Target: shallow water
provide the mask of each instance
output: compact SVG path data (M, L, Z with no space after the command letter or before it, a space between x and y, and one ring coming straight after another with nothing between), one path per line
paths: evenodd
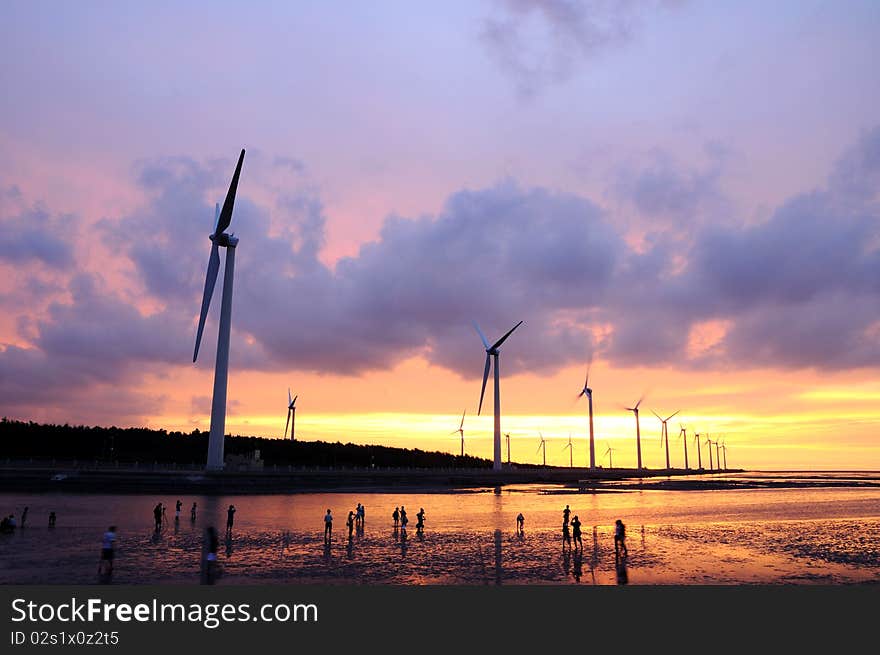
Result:
M180 498L183 503L180 523L174 520L175 497L90 495L0 495L0 509L20 515L23 506L30 506L26 528L0 537L0 584L95 583L101 534L109 523L118 525L118 546L113 583L197 583L203 528L211 523L222 531L219 558L224 572L218 584L265 583L422 584L637 584L880 583L880 488L804 488L691 491L635 491L592 494L559 493L559 488L521 486L495 493L490 489L443 493L346 493ZM583 525L583 549L563 552L561 541L562 508L568 503ZM612 524L618 517L626 524L628 553L624 569L616 565ZM348 540L344 519L359 501L366 506L365 529ZM406 536L392 528L391 511L403 503L411 520ZM334 537L329 549L322 544L323 516L327 508L334 510ZM168 508L168 522L159 533L154 532L152 509L161 500ZM231 538L222 540L228 504L237 507ZM427 522L423 536L415 531L415 514L424 506ZM525 534L515 533L515 516L519 511L525 515ZM54 510L58 517L56 528L47 529L47 514ZM196 523L190 523L189 507L196 500L199 509Z

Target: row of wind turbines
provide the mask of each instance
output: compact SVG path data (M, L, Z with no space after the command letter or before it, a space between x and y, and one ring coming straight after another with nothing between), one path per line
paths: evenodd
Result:
M226 248L226 255L216 355L207 464L207 470L222 470L224 466L224 445L228 370L235 254L240 239L225 231L231 224L236 194L245 154L242 148L222 207L215 205L215 225L213 233L209 237L211 245L192 363L197 361L201 341L220 266L219 247ZM480 338L486 354L478 412L478 416L481 412L490 368L494 373L493 469L497 471L502 469L501 444L500 347L524 321L520 321L491 345L475 321L474 326ZM589 404L589 469L596 469L592 392L589 386L589 366L584 386L578 397L586 396ZM298 396L292 396L288 388L288 411L284 436L290 426L291 440L295 439L295 404ZM627 411L633 411L636 419L637 456L638 468L643 469L639 417L640 401ZM706 443L709 447L710 471L713 467L711 445L716 446L716 460L720 466L722 449L726 468L726 446L706 436ZM666 444L666 465L670 469L667 422L679 412L664 419L654 413L661 422L661 442ZM461 452L464 456L464 412L459 428L453 432L461 435ZM680 433L685 447L685 468L688 468L686 431L683 425ZM546 466L546 442L542 435L538 451L543 450L544 462ZM610 465L613 452L617 450L609 445L604 454L608 456ZM510 464L510 435L507 433L507 459ZM573 445L569 436L570 462L573 466ZM698 468L703 468L698 446ZM699 445L699 433L695 433L695 441Z

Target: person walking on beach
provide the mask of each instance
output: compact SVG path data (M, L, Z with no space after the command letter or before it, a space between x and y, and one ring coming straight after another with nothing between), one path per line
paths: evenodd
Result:
M396 529L398 527L399 523L400 514L399 509L398 507L395 507L395 509L393 513L392 512L393 525Z
M564 521L562 526L563 542L563 551L565 551L567 545L570 551L572 546L569 527L569 523L566 521Z
M621 550L623 553L623 557L626 558L628 553L625 541L625 526L619 518L615 522L614 544L615 546L615 556L619 557Z
M347 520L346 524L348 528L348 537L351 541L355 522L356 522L355 516L355 512L350 511Z
M227 510L227 524L226 526L227 534L232 532L234 521L234 515L236 511L235 505L230 504Z
M29 506L25 506L22 513L21 518L21 526L22 530L25 526L27 515L29 510Z
M105 576L109 578L112 574L114 554L114 548L116 537L116 526L111 525L104 534L102 539L101 556L98 569L98 576Z
M193 502L191 509L190 519L193 524L196 520L197 507L197 503Z
M49 513L48 520L48 526L49 528L53 528L55 527L56 519L56 514L53 510Z
M332 519L331 510L328 508L326 513L324 517L324 540L325 544L329 544L332 538Z
M182 502L178 499L176 502L175 522L179 522L180 518L180 514L182 505Z
M161 531L163 511L161 502L156 504L153 511L154 515L155 527L156 532Z
M425 514L424 508L420 508L420 510L417 514L417 524L416 528L418 533L422 532L424 528L424 524Z
M517 533L522 534L524 530L524 517L521 512L517 515L516 519Z
M581 524L577 515L575 515L571 523L572 531L572 536L574 544L575 549L582 549Z

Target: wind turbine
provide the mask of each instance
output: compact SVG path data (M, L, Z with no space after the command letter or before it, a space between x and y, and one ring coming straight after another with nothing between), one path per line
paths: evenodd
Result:
M546 443L543 437L542 433L539 432L540 437L541 441L535 454L543 450L543 466L547 467L546 466Z
M458 429L450 433L451 435L456 433L460 434L461 440L461 455L463 458L464 454L464 437L463 424L465 416L466 408L462 415L460 426Z
M726 455L727 450L726 443L726 437L725 439L722 443L721 448L724 455L724 470L727 470Z
M654 410L651 410L654 415L661 421L661 447L665 439L666 455L666 470L670 469L669 447L668 440L668 432L667 421L672 418L680 412L680 410L678 410L665 419L661 418Z
M604 455L608 455L609 459L609 469L613 469L612 454L617 449L613 448L609 445L608 445L607 449L604 454Z
M698 469L701 470L703 469L702 465L701 456L700 433L695 431L694 436L694 440L696 448L698 455Z
M713 443L709 437L708 433L705 442L708 446L708 449L710 461L710 471L714 470L713 469L712 452L712 443Z
M486 358L478 414L480 416L490 365L494 364L494 417L493 470L500 471L502 466L501 457L501 430L500 421L501 417L500 398L499 348L504 342L523 321L520 321L491 346L475 321L474 325L486 350Z
M212 243L207 270L199 322L192 361L196 362L207 315L219 271L220 262L219 247L226 247L226 261L222 295L216 358L207 464L207 470L222 470L224 466L224 443L229 352L235 252L239 239L225 232L231 222L237 188L245 153L242 149L223 205L217 220L214 232L210 237Z
M685 470L689 469L688 459L687 444L687 436L686 427L680 424L680 431L679 438L682 439L684 446L684 456Z
M589 409L589 469L595 469L595 447L594 440L593 417L593 407L592 390L589 386L589 377L591 366L589 363L583 389L577 397L587 396Z
M637 445L637 469L643 469L642 463L640 439L639 410L639 406L645 397L643 395L634 406L635 407L625 409L634 413L636 421Z
M289 387L288 392L288 409L287 420L285 428L284 436L286 439L288 424L290 427L291 441L295 441L295 409L296 411L295 403L298 396L294 396L291 400L291 391Z
M715 444L716 452L716 460L717 468L720 472L721 468L720 445L720 441L716 439L714 443Z
M568 449L570 450L570 468L573 468L573 449L571 437L571 433L569 433L569 439L568 443L563 449L563 450Z

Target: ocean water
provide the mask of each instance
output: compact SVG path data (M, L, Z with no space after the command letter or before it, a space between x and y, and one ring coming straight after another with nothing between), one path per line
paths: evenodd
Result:
M567 493L561 487L525 486L432 493L318 493L283 495L210 497L182 496L181 521L174 521L175 497L138 495L0 494L0 512L19 514L24 506L30 507L26 527L0 536L0 584L95 584L102 532L112 523L119 529L112 584L198 583L203 528L216 525L221 535L219 558L223 572L217 584L339 583L348 584L842 584L880 582L880 476L873 474L749 474L737 480L785 481L793 487L673 491L652 490ZM571 551L562 547L562 510L567 504L582 523L583 546ZM359 501L366 506L365 527L349 540L344 520ZM627 558L615 557L612 526L619 517L627 527ZM405 505L410 521L406 534L392 528L391 511ZM323 515L329 507L334 515L334 534L329 548L323 542ZM167 505L167 524L154 532L152 509L158 501ZM228 504L237 508L232 534L223 539ZM424 534L416 533L416 513L424 507L426 518ZM526 519L524 533L517 535L514 518L521 511ZM197 521L190 522L189 509L194 500L198 505ZM56 528L47 528L48 512L57 512ZM824 482L862 486L817 486Z

